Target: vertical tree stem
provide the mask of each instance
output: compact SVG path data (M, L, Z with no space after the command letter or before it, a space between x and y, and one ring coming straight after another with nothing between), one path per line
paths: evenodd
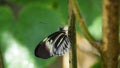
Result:
M120 47L119 44L119 2L120 4L119 0L103 0L103 45L101 49L102 53L101 52L102 56L102 62L103 60L102 67L103 68L117 68L118 64L118 56Z
M70 40L71 41L71 45L70 54L69 53L70 57L70 60L69 58L70 64L70 68L77 68L77 60L76 47L76 36L75 23L75 16L73 12L70 0L69 1L69 6L68 4L69 8L69 12L68 10L69 16L69 24L70 22L69 31L68 30L69 34L68 32Z

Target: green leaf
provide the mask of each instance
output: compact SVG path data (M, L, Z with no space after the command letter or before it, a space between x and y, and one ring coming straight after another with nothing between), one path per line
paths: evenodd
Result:
M25 68L27 66L29 68L29 66L36 68L45 68L49 65L54 61L55 61L56 57L55 57L48 59L42 59L35 57L34 52L34 50L38 43L44 39L46 37L52 33L58 31L59 27L64 26L67 22L66 18L64 16L65 12L68 12L66 11L61 11L62 9L66 9L64 8L60 9L61 6L65 6L63 5L61 5L56 2L51 3L47 4L43 4L35 2L33 3L29 3L24 6L20 12L16 21L12 18L14 17L11 11L12 10L7 8L9 7L0 7L0 20L1 24L0 31L0 40L2 47L2 48L4 51L3 53L5 65L6 68ZM61 1L60 3L66 4ZM54 7L57 5L54 4L58 4L57 6L58 7ZM62 14L63 12L64 14ZM24 65L25 64L27 65Z
M10 29L11 25L13 25L13 18L11 10L6 6L0 6L0 29L1 33L2 31Z
M29 56L33 56L31 57L35 58L35 63L36 63L38 67L43 68L47 66L52 62L53 62L55 58L53 58L45 60L38 58L37 59L34 55L34 50L38 43L44 39L46 37L52 33L58 31L58 29L60 26L64 26L62 25L66 23L63 22L63 18L54 10L48 7L41 7L41 5L37 4L30 4L24 8L21 12L19 16L19 17L18 21L16 25L16 29L14 31L14 35L18 41L22 43L23 44L25 44L25 47L28 48L31 55Z
M92 25L88 27L90 28L88 28L90 32L95 38L100 40L101 38L102 40L102 17L101 16L97 18L96 18L92 24Z

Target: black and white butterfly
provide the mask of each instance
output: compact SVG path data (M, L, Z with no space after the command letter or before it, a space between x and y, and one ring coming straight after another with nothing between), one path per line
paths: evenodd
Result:
M46 59L51 57L54 56L61 56L65 54L67 51L68 53L68 51L70 48L70 41L68 37L68 30L67 30L64 28L60 28L59 31L53 33L46 38L38 44L36 48L35 49L35 56L39 57L40 58Z

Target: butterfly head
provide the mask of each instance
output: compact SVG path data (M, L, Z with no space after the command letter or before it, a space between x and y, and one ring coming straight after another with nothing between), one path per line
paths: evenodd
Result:
M68 34L68 26L63 26L65 27L61 27L60 26L59 31L64 32L67 36Z

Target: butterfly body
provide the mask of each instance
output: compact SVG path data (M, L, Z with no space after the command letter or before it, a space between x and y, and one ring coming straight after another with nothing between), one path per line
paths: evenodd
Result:
M63 55L69 50L70 46L70 41L68 37L67 30L65 30L62 28L60 28L60 30L56 32L54 32L54 33L50 35L38 44L36 48L35 49L35 56L45 59L49 58L53 56L62 56Z

